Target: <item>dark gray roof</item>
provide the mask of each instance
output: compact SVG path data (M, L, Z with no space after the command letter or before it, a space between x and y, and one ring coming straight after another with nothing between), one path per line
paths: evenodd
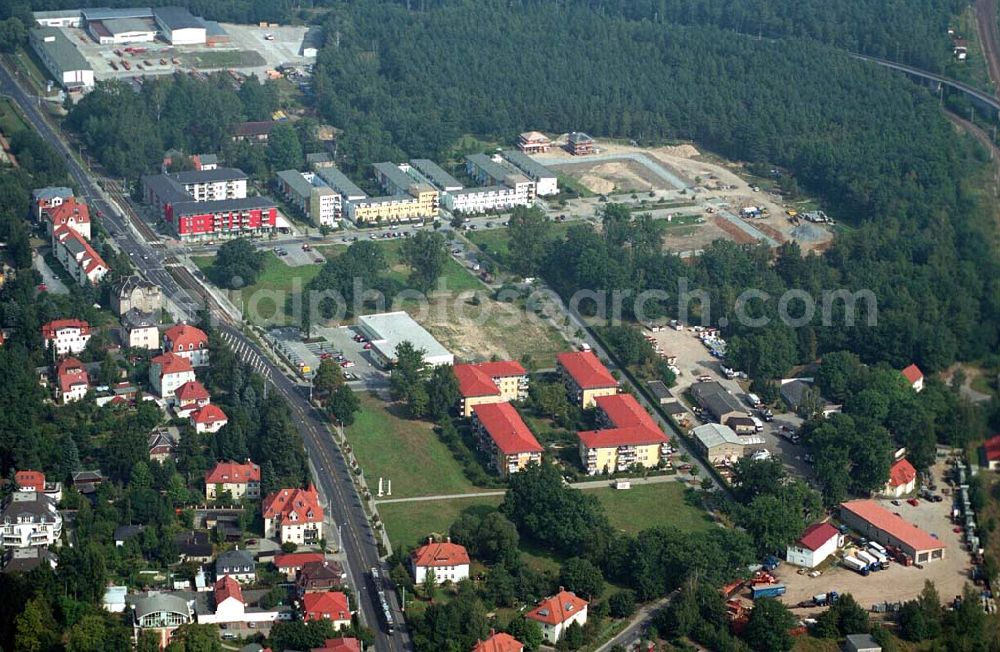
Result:
M218 164L218 156L215 154L198 154L198 158L201 164Z
M253 569L257 566L253 556L245 550L230 550L219 555L216 560L215 564L217 575L223 568L248 566Z
M157 21L166 28L171 30L184 29L201 29L205 28L203 23L185 8L176 6L154 8L153 13Z
M705 410L707 410L714 418L719 419L728 414L734 412L745 414L747 410L733 395L728 392L708 395L701 403Z
M213 548L208 533L203 531L189 531L176 534L173 540L177 546L180 553L189 556L207 557L212 555Z
M27 573L41 565L43 562L54 563L57 559L55 554L46 548L36 547L31 547L27 548L10 548L4 556L3 573L9 573L18 572Z
M65 187L46 187L33 190L32 195L32 199L36 202L40 200L46 200L58 197L65 198L73 197L74 195L73 191L69 188Z
M146 328L158 325L158 319L151 313L146 313L132 307L122 318L123 324L128 328L132 329L139 328Z
M228 32L216 21L208 20L201 18L200 20L206 29L206 35L209 37L219 37L228 36Z
M333 167L316 169L316 174L327 183L336 191L345 198L350 199L364 199L368 195L363 191L352 181L338 169Z
M568 141L571 143L582 143L593 142L593 138L587 134L583 132L571 132L568 137Z
M801 403L804 393L811 385L801 380L793 380L783 383L780 387L780 394L782 398L790 407L795 408Z
M248 175L238 168L224 167L207 170L193 170L178 172L168 176L182 184L208 183L224 181L240 180L244 180L248 179Z
M292 169L277 171L276 176L282 181L295 193L301 197L307 198L311 195L312 185L299 171Z
M79 11L86 22L107 20L125 18L149 18L153 17L153 10L148 7L116 8L99 7L94 8L85 8Z
M658 380L648 381L647 386L649 390L656 398L661 399L672 397L672 394L666 384Z
M753 419L749 417L739 416L731 417L726 421L726 425L729 425L730 427L743 426L754 427L755 423Z
M51 498L42 493L33 491L19 491L11 494L2 512L3 522L12 522L24 516L29 515L37 522L55 522L58 516Z
M673 401L663 405L662 408L667 414L674 415L678 415L686 413L687 409L677 401Z
M190 196L178 182L169 176L164 174L148 175L142 177L142 183L158 197L162 202L171 203L188 200Z
M59 68L60 72L80 70L92 70L91 66L75 46L60 29L53 27L40 27L30 31L36 49L44 50L47 57Z
M531 179L536 180L543 178L556 178L557 174L553 171L545 166L537 162L529 156L518 150L506 150L501 153L501 156L516 167Z
M192 201L177 202L173 206L174 216L195 215L270 208L276 207L276 203L272 198L265 196L218 200L200 202Z
M101 22L110 34L120 34L134 32L156 32L155 28L141 18L129 17L108 19Z
M380 162L372 165L376 171L388 181L383 182L380 177L384 189L395 194L404 194L409 187L414 181L402 171L396 164L389 162Z
M690 391L695 400L700 403L707 396L720 393L725 393L728 391L718 381L712 381L708 382L701 382L695 383L690 386Z
M159 290L158 286L148 281L137 275L132 275L122 278L114 284L113 291L120 295L131 293L134 289L139 288L146 290Z
M145 527L144 525L124 525L115 529L113 537L115 541L125 541L139 534L144 531Z
M141 618L152 613L161 612L170 612L182 614L186 617L190 617L193 611L185 598L178 594L161 592L151 592L144 595L129 596L129 601L133 606L137 618Z
M433 161L426 159L411 159L410 164L420 172L442 191L446 190L449 191L462 189L464 185Z
M498 183L503 183L507 176L514 174L514 172L495 162L488 156L480 153L465 156L466 160L479 170L481 174L486 176Z

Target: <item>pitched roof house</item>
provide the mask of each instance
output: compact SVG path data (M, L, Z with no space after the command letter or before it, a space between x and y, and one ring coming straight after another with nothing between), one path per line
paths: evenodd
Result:
M219 493L228 491L234 499L238 500L244 497L255 499L260 498L261 467L248 459L243 463L238 463L234 461L222 461L217 463L214 468L204 474L206 496L207 500L214 500L218 498Z
M436 542L429 538L428 543L418 548L411 554L410 563L414 573L415 581L419 584L425 580L428 572L433 572L435 580L438 584L448 581L456 582L469 577L470 557L465 547L461 545L452 543L449 536L445 542Z
M209 344L208 337L204 331L188 324L181 323L168 328L163 335L164 344L163 348L165 352L170 352L188 359L193 366L203 366L208 364L209 353L208 348Z
M572 593L561 589L557 594L541 601L536 607L525 613L525 617L538 622L542 629L543 637L549 643L557 643L568 626L575 622L582 626L586 623L588 602Z
M308 593L302 598L303 608L303 621L309 621L330 620L335 629L350 626L351 618L351 613L347 596L342 592L327 591L327 592Z
M498 633L492 630L490 637L482 641L478 641L471 652L524 652L524 645L512 636L504 632Z
M265 524L265 538L278 537L281 543L292 542L298 544L318 542L322 537L324 515L315 486L311 485L306 489L296 488L282 489L266 497L261 505Z

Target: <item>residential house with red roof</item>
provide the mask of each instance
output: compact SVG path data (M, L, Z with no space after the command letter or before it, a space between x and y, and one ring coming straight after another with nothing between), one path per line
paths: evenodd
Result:
M168 352L152 358L149 369L149 380L152 387L160 397L167 399L170 403L174 403L176 390L183 385L196 380L194 369L188 359Z
M435 542L432 538L428 538L428 543L418 548L411 554L410 563L416 583L422 583L426 579L428 572L433 572L436 583L440 584L446 581L456 582L469 577L470 558L465 547L451 542L449 536L445 542Z
M917 471L907 459L903 458L892 463L889 472L889 477L884 487L883 494L894 498L898 498L911 493L916 489Z
M172 326L163 333L163 350L187 358L194 367L208 365L209 361L208 338L205 332L193 326L183 323Z
M335 591L308 593L303 596L302 603L303 620L307 622L312 621L328 620L332 622L334 629L348 628L351 623L351 613L347 596L343 592Z
M912 364L902 370L902 374L907 381L916 392L922 391L924 387L924 374L916 364Z
M894 513L887 510L872 500L854 500L840 504L839 509L841 522L862 535L885 546L890 545L897 547L912 558L915 563L925 563L945 558L946 545L935 537Z
M57 355L78 354L84 350L91 337L91 329L88 322L76 319L62 319L49 322L42 326L42 335L43 343L46 348L53 344Z
M601 362L593 352L589 351L562 353L557 356L557 366L567 390L570 400L585 408L592 407L597 397L617 394L619 390L618 382Z
M527 397L528 387L528 374L521 364L515 361L495 361L475 364L459 364L454 366L454 372L459 382L460 401L459 410L463 416L470 417L475 406L481 404L523 400Z
M33 216L36 220L40 220L45 209L55 207L74 197L72 189L65 187L47 187L32 190L32 208Z
M524 645L512 636L504 632L497 633L491 630L490 637L482 641L478 641L471 652L524 652Z
M559 593L543 600L533 609L525 613L525 617L538 622L541 627L544 640L552 644L558 643L567 627L574 623L578 623L581 627L586 624L588 602L571 592L560 589Z
M46 495L55 503L60 502L62 495L62 482L51 482L47 481L45 474L39 471L31 470L20 470L15 473L14 478L14 483L19 491L32 491Z
M110 268L101 256L96 252L88 241L76 231L67 226L57 226L52 234L52 246L57 259L68 273L79 285L84 286L88 284L95 285L109 272Z
M984 443L983 449L984 465L990 470L1000 470L1000 435L995 435Z
M239 582L230 575L225 575L216 582L213 588L213 595L215 603L215 622L221 623L230 622L242 622L245 614L245 600Z
M791 564L807 568L814 568L836 552L844 544L844 537L829 521L810 525L795 543L788 546L786 552L786 560Z
M596 397L594 403L597 409L599 429L578 432L580 458L588 474L621 472L635 466L653 468L658 466L669 450L669 440L653 419L631 394L616 394Z
M51 238L58 227L66 227L75 231L86 240L91 240L91 222L88 206L74 197L70 197L57 205L41 208L41 216L45 223L47 233Z
M315 486L311 485L307 489L295 488L282 489L266 497L262 504L262 509L265 526L265 537L278 539L280 543L292 542L299 545L317 543L323 536L323 523L324 515Z
M321 553L306 552L302 553L296 552L277 555L273 562L277 570L285 575L288 580L295 580L298 574L303 568L305 564L312 562L324 562L325 556Z
M217 432L228 423L228 417L219 406L210 403L190 414L190 419L197 433L213 433Z
M493 467L503 476L518 472L531 463L541 463L543 449L512 404L505 402L474 405L473 411L473 425L476 431L480 449L488 453Z
M326 639L322 647L312 648L309 652L362 652L361 641L353 637L345 637L341 638Z
M90 381L88 372L81 361L73 357L68 357L59 361L56 367L56 398L64 404L81 400L85 397L90 388Z
M236 501L244 498L259 499L261 494L261 467L248 459L243 463L238 463L234 461L226 461L218 462L213 469L204 474L206 500L213 501L226 491Z
M211 402L211 395L199 381L195 380L186 383L182 385L175 390L175 397L174 410L177 416L181 418L187 417L197 410L206 406Z

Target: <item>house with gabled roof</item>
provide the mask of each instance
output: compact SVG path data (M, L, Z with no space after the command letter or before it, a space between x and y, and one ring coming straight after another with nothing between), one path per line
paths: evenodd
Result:
M788 546L786 552L786 559L788 563L807 568L814 568L836 552L839 547L843 545L844 537L829 521L810 525L795 543Z
M488 453L492 466L503 476L523 470L530 463L541 464L543 448L510 402L476 404L473 409L473 425L476 431L480 449Z
M893 462L889 471L889 477L884 487L883 494L887 496L898 498L912 493L916 489L917 472L911 463L904 457Z
M292 542L299 545L317 543L323 536L323 527L324 513L319 501L318 492L313 484L306 489L296 488L285 488L271 494L262 501L262 509L265 526L265 537L278 539L280 543Z
M195 372L189 360L173 353L168 352L155 357L150 361L149 372L149 382L158 395L172 403L175 401L175 394L177 389L186 383L196 380Z
M567 390L570 400L584 408L592 407L597 397L617 394L619 390L618 382L601 362L593 352L587 351L560 353L557 357L557 366Z
M922 391L924 387L924 374L916 364L911 364L902 370L902 374L906 380L915 391L918 392Z
M238 463L234 461L219 461L214 468L204 474L206 499L210 501L216 500L221 493L228 492L235 501L243 498L260 499L261 470L259 466L248 459L243 463Z
M470 557L465 547L451 542L450 537L444 542L435 542L432 538L428 538L428 543L418 548L411 554L410 563L416 583L421 584L426 578L428 573L432 572L436 582L440 584L446 581L456 582L469 577Z
M210 403L190 414L190 419L197 433L213 433L217 432L228 423L228 417L220 407Z
M204 331L188 324L181 323L168 328L163 335L163 350L188 359L193 367L209 365L208 336Z
M524 652L524 645L514 637L504 632L497 632L491 629L491 634L487 639L477 642L471 652Z
M307 622L312 621L329 620L335 629L348 628L351 623L351 613L348 598L343 592L335 591L308 593L303 596L302 603L303 620Z
M565 631L571 624L576 623L581 626L586 625L588 602L572 593L561 588L556 595L541 600L536 607L524 614L526 618L538 622L542 630L543 639L552 644L557 643L562 637Z

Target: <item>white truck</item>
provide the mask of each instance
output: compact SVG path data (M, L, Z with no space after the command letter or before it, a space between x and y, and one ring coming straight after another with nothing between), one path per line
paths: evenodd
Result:
M869 568L877 567L880 566L880 562L876 557L864 550L859 550L854 554L858 559L867 564Z
M747 403L752 407L755 408L761 405L761 401L758 395L754 393L747 393L746 396Z
M843 557L842 562L844 566L860 574L865 575L869 575L868 564L853 556L848 555L848 556Z

